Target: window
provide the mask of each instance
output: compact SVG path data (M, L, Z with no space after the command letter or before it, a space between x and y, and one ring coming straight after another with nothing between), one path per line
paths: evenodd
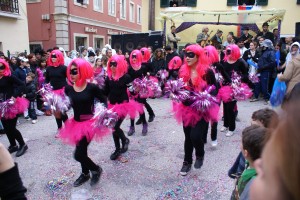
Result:
M140 24L141 24L141 6L137 6L137 23Z
M120 18L122 19L126 19L126 0L120 0Z
M80 52L80 49L83 47L87 47L88 45L87 40L88 42L88 38L87 37L79 36L75 36L75 49Z
M116 11L114 10L116 9L115 5L116 1L115 3L116 0L109 0L108 3L108 14L112 16L115 16Z
M171 7L196 7L197 5L197 0L160 0L160 5L162 8Z
M89 0L74 0L74 4L77 6L81 6L85 8L87 8L88 3L89 5Z
M129 16L130 14L129 19L130 22L134 22L135 18L134 17L135 12L134 14L134 3L130 2L129 11Z
M227 0L227 6L239 6L237 5L241 6L239 5L253 6L257 5L258 6L267 6L268 4L268 0Z
M94 2L94 10L97 11L103 12L103 0L93 0Z
M98 49L102 49L100 48L104 47L104 39L99 37L94 37L94 48L95 50Z
M8 12L14 14L19 14L19 5L18 0L0 0L0 11Z

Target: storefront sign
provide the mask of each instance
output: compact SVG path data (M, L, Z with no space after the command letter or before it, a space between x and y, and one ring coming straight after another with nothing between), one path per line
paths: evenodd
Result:
M110 29L108 29L107 32L107 34L112 35L117 35L126 34L127 32L120 31L118 32L119 31L114 31Z
M85 32L93 33L97 33L97 29L93 28L85 27Z

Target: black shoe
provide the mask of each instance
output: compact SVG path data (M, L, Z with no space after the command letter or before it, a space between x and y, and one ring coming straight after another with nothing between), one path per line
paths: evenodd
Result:
M122 153L123 153L127 152L130 141L127 137L126 140L124 144L122 144L121 154Z
M8 149L9 153L13 153L17 151L18 151L19 147L16 145L14 146L9 146Z
M142 119L140 117L135 124L138 125L142 124Z
M180 173L182 176L186 176L187 174L191 169L191 164L186 163L188 162L183 162L183 165L181 169Z
M96 171L91 171L92 176L90 184L90 186L93 186L97 184L100 179L102 172L103 171L101 167L98 167L100 168Z
M127 134L129 135L127 136L131 136L135 133L135 129L134 126L130 126L130 128Z
M148 122L152 122L154 120L155 116L156 115L150 115L148 121Z
M0 135L3 134L5 134L5 130L4 129L0 129Z
M73 184L74 187L76 187L80 186L84 183L90 179L90 174L88 174L86 175L82 173L79 177Z
M119 157L121 153L120 150L116 150L111 154L110 158L111 160L115 160Z
M146 122L144 125L143 123L142 135L145 136L147 135L148 129L148 125Z
M194 164L194 168L196 169L200 169L202 167L204 159L202 156L201 158L197 158Z
M21 156L25 153L28 148L28 147L25 143L24 145L19 147L19 149L16 154L16 157L20 157Z

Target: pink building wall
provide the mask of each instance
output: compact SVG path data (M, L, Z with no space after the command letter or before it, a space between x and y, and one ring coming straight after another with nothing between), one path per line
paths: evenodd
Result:
M79 6L74 4L74 0L67 0L67 11L69 15L69 19L76 18L85 19L82 21L87 21L91 20L96 23L92 25L88 23L81 23L70 21L68 21L68 30L69 50L74 49L74 34L83 34L89 36L89 46L93 46L93 35L99 35L103 36L105 45L111 36L108 32L108 28L112 32L122 33L123 32L128 33L141 32L142 29L141 24L137 24L137 5L142 6L142 0L126 0L126 20L120 18L120 1L116 0L116 16L112 16L108 15L108 0L103 0L103 12L94 11L93 1L91 0L87 6ZM41 2L33 3L27 3L27 7L29 32L29 41L32 43L42 43L42 46L45 50L57 46L56 27L56 23L54 19L54 15L55 5L53 0L42 0ZM134 3L135 7L134 14L135 12L135 23L129 21L129 3L130 1ZM97 33L86 32L85 27L97 29ZM50 20L42 20L42 15L50 13ZM94 25L100 23L107 24L113 27L109 28Z

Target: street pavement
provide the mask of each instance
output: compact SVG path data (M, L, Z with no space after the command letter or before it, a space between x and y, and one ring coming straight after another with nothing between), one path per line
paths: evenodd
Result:
M88 152L91 159L103 168L103 172L100 182L91 189L89 182L77 188L72 187L73 182L77 179L81 172L80 164L74 160L73 155L74 147L64 144L60 140L55 138L57 127L53 116L44 116L38 117L38 124L33 124L22 117L20 118L21 124L17 127L21 132L27 143L29 148L25 155L18 158L12 155L18 164L22 179L27 190L27 198L34 200L61 199L75 199L132 200L189 199L228 200L234 187L234 181L227 176L228 170L233 163L240 150L241 142L241 133L244 128L249 125L252 113L256 110L266 107L262 101L251 103L247 101L238 103L239 115L240 122L237 122L237 126L234 136L227 138L224 133L218 132L218 148L211 147L210 141L210 134L208 134L208 142L205 147L205 155L204 164L201 169L192 169L190 173L184 177L179 174L182 165L184 153L183 148L184 136L182 126L178 124L170 113L171 105L171 100L160 98L162 99L150 99L149 102L156 115L155 121L149 124L149 131L147 136L141 136L142 126L136 126L136 133L130 137L129 150L116 161L111 161L109 158L114 149L113 136L108 136L99 142L92 142L89 146ZM125 120L121 127L127 133L130 124L129 120ZM4 145L8 146L7 138L3 135L0 140ZM219 122L218 131L222 127L223 121ZM73 114L70 111L69 116Z

